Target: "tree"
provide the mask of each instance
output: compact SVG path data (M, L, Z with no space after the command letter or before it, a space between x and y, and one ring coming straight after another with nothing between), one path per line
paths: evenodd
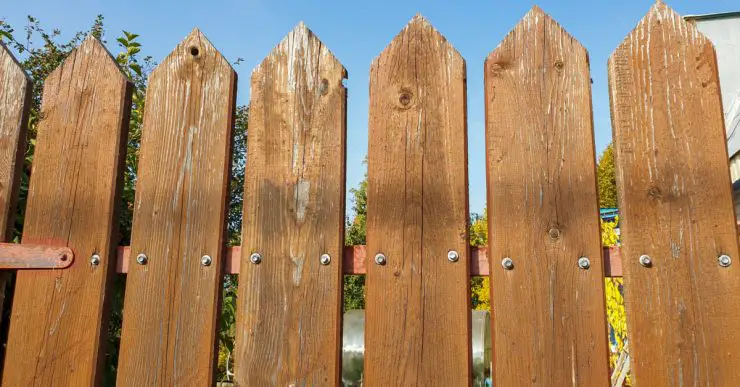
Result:
M615 168L615 160L613 143L610 143L604 150L600 156L597 167L597 175L599 199L599 205L603 208L614 208L618 207L618 203Z

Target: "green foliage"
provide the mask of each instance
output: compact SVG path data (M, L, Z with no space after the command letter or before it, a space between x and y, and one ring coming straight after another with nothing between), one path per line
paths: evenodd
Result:
M230 245L234 246L240 245L241 241L242 212L245 177L246 155L249 110L247 106L237 106L235 116L235 124L233 130L231 178L229 187L230 193L229 204L227 216L227 237Z
M476 310L491 310L490 303L490 281L489 277L472 277L470 281L471 293L471 307ZM488 235L487 208L484 208L483 215L471 214L471 222L469 235L471 247L479 247L486 246Z
M366 244L367 197L367 189L368 183L366 174L364 179L360 183L358 187L350 190L352 196L354 217L352 221L347 220L345 238L345 245L349 246ZM361 275L349 275L344 276L343 287L343 306L344 310L364 309L365 305L365 276Z
M618 202L616 181L614 148L611 142L604 150L599 158L597 169L597 176L599 199L600 208L614 208L618 207Z
M246 150L248 129L248 106L240 106L236 108L233 132L231 178L229 187L230 193L227 217L227 237L229 245L234 246L241 244L241 232L246 156ZM235 339L236 307L236 299L238 287L237 275L226 275L223 286L223 294L220 324L218 336L219 346L217 369L217 380L231 381L233 376L233 354Z

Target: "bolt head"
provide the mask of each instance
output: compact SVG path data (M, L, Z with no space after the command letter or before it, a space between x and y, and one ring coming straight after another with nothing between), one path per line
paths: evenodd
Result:
M732 263L732 259L727 255L723 254L718 257L718 262L720 266L725 268L730 266Z
M652 265L652 260L650 256L646 255L641 255L639 258L639 262L642 266L647 267L651 267Z
M145 254L141 253L137 255L136 260L138 264L142 265L146 265L148 261L148 257Z
M101 259L99 255L97 254L95 254L90 257L90 264L94 266L96 266L100 264Z
M588 257L580 257L578 260L578 267L584 270L586 270L590 268L590 261Z
M454 250L450 250L447 255L448 260L451 262L456 262L459 260L459 256L458 252Z
M331 258L329 254L325 253L320 256L320 263L323 265L329 265L331 261Z
M386 258L384 254L380 253L377 253L374 259L376 264L379 265L385 265L386 263Z
M509 257L506 257L502 259L501 263L502 267L506 270L513 270L514 266L514 264L513 260Z
M255 252L250 255L250 262L254 264L258 264L262 262L261 261L262 259L260 254Z
M210 266L212 262L212 260L211 256L207 255L204 255L201 259L201 265L204 266Z

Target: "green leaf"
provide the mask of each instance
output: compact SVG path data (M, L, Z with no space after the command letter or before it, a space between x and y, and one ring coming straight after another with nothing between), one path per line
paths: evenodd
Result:
M135 63L130 63L129 66L129 68L133 71L139 76L143 75L142 74L142 70L139 64Z
M137 34L131 33L127 31L123 30L123 32L126 37L129 41L132 41L136 39L136 38L140 36Z

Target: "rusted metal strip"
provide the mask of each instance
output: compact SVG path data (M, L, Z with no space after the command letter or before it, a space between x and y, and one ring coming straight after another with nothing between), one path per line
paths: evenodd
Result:
M346 275L361 275L366 273L365 263L366 251L366 246L362 245L355 246L345 246L343 253L343 273ZM470 276L488 276L490 273L490 265L487 247L475 247L471 249L471 259ZM622 266L619 246L608 248L604 247L603 256L605 273L605 277L622 277ZM241 255L241 246L228 247L226 253L226 261L224 264L224 270L226 274L239 274L239 258ZM130 256L130 250L129 246L118 246L118 254L117 273L127 273Z
M14 270L21 269L63 269L69 267L72 263L74 259L74 253L69 247L59 246L24 245L8 243L0 243L0 269Z

